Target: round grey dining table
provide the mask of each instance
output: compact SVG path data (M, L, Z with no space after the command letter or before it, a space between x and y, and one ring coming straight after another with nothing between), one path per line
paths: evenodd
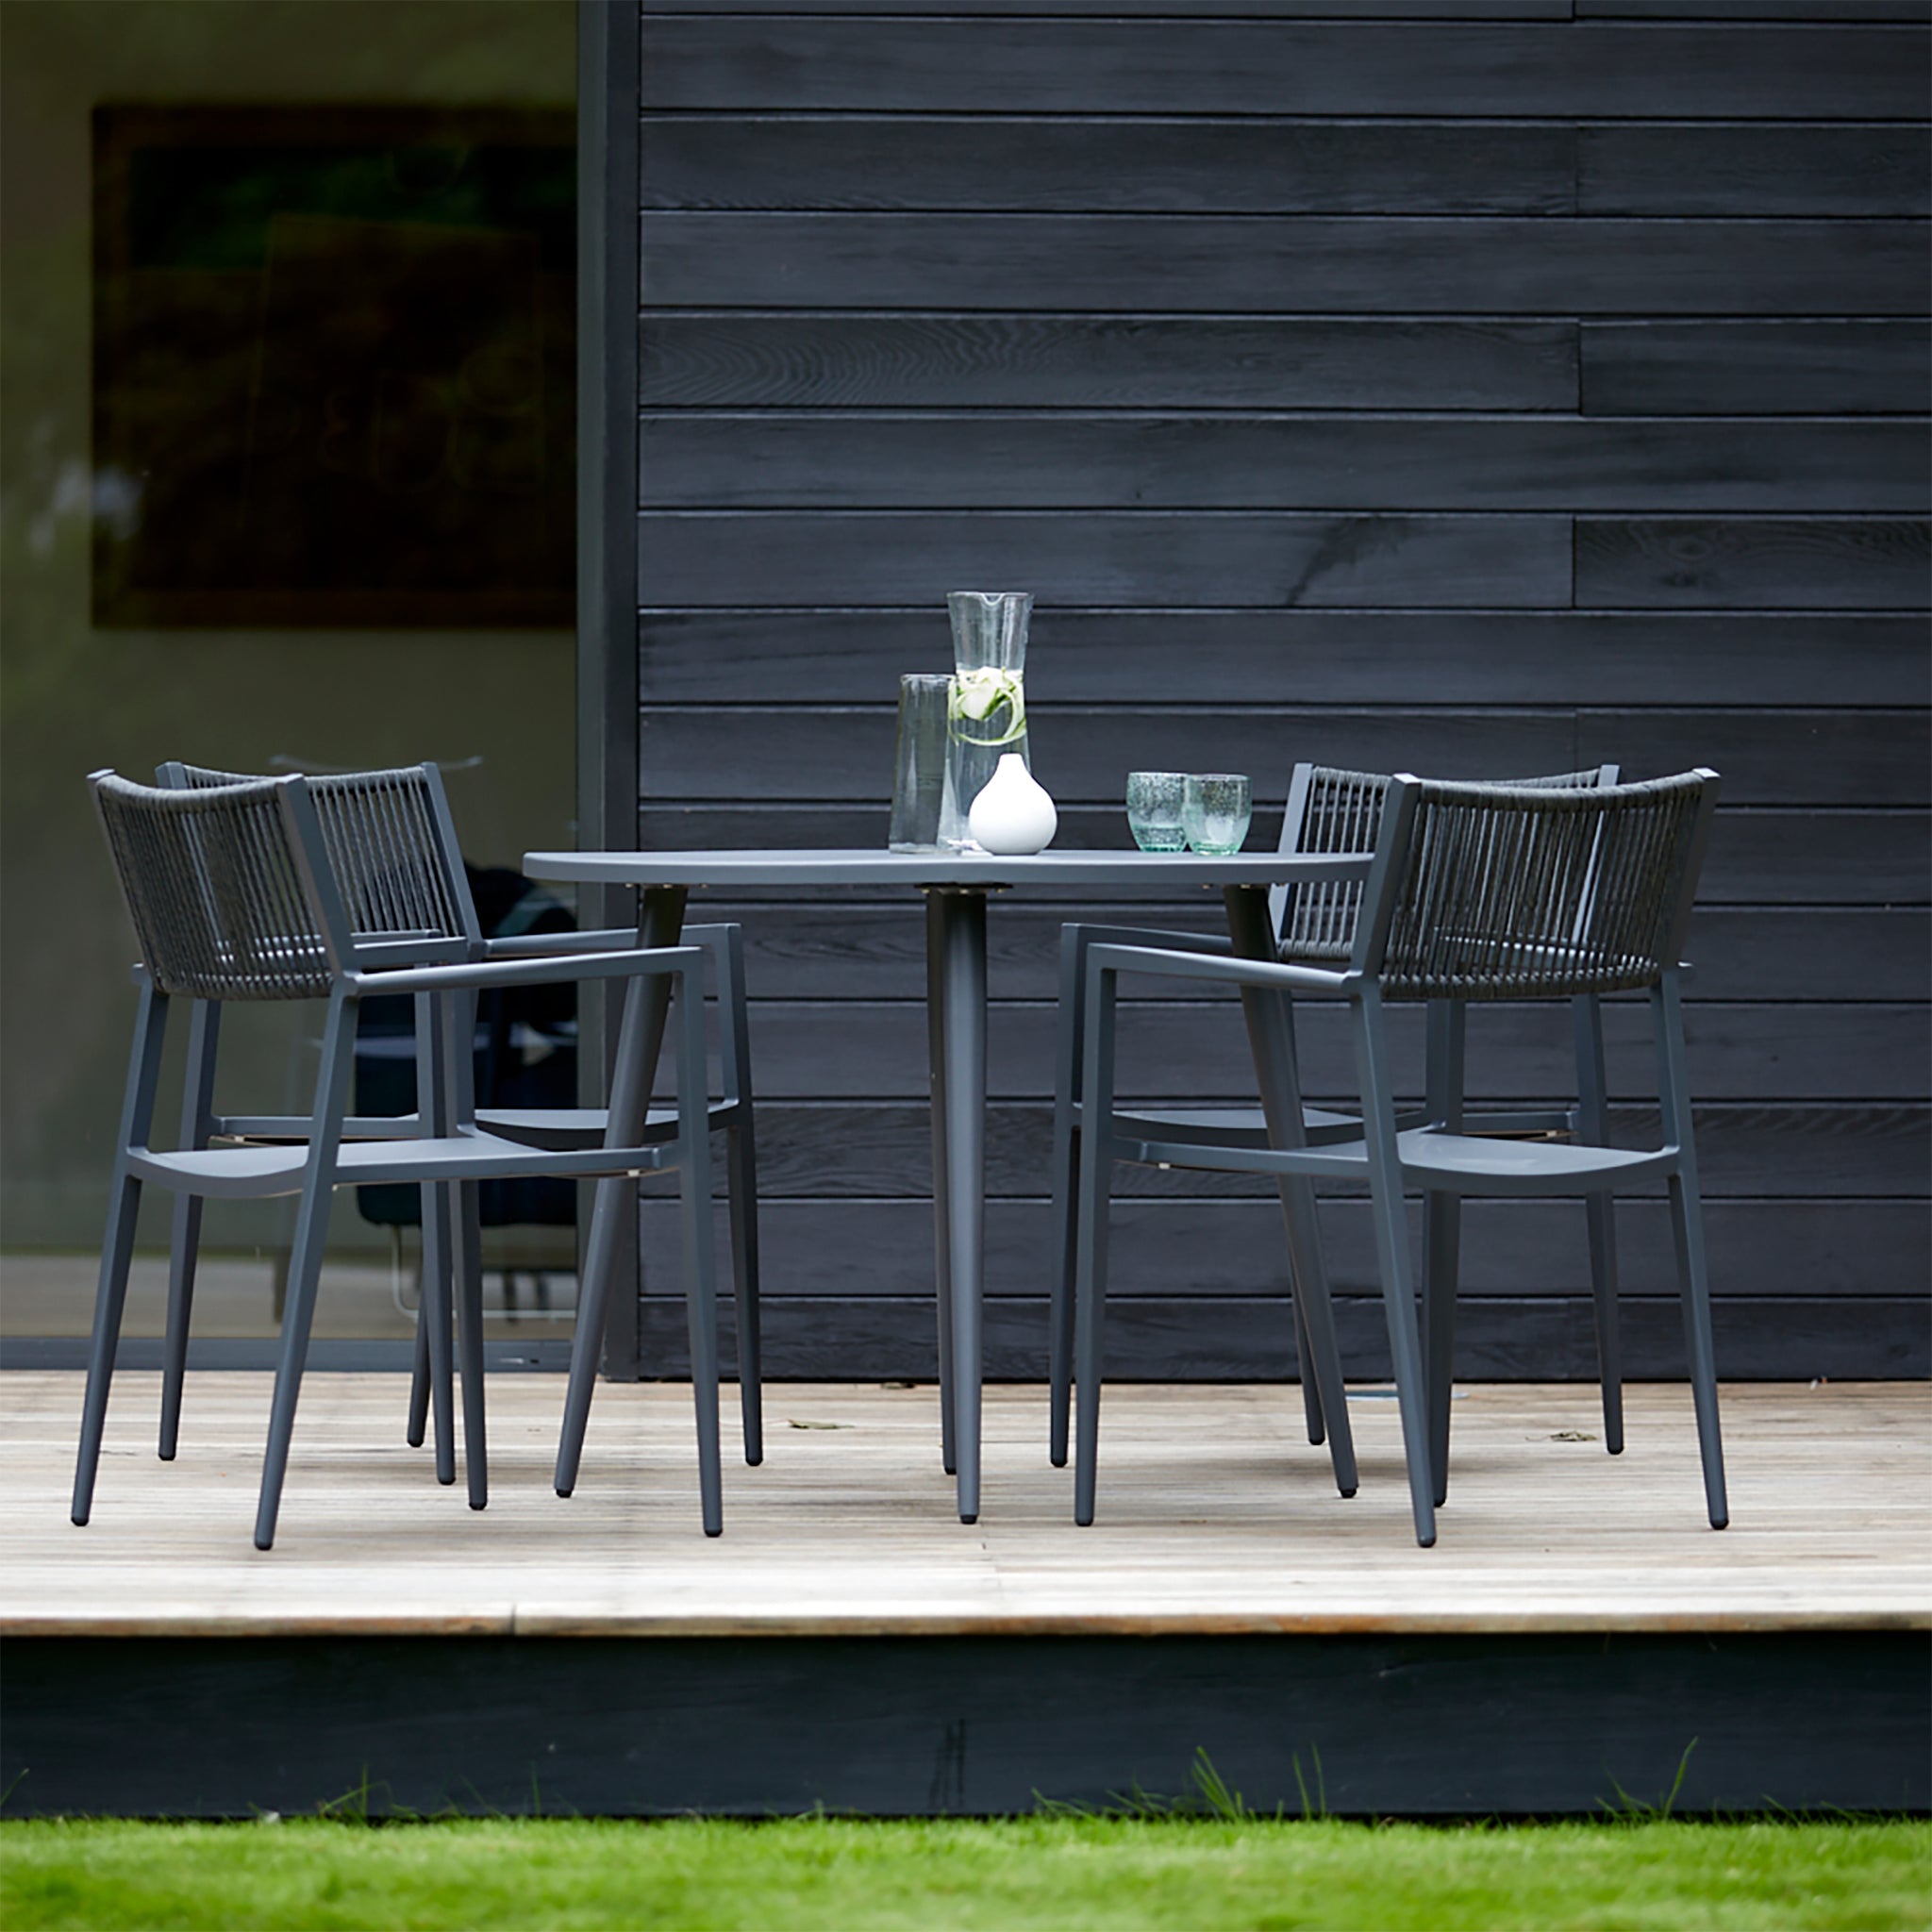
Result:
M1365 879L1371 861L1367 857L1253 852L1224 857L1115 851L1049 852L1024 858L860 849L530 852L523 868L531 878L641 889L639 944L651 947L677 944L688 893L694 889L834 886L918 889L926 894L928 1032L930 1056L942 1457L956 1478L959 1520L973 1524L979 1513L986 1069L986 907L989 893L1008 889L1221 889L1235 951L1245 958L1274 958L1275 924L1269 912L1271 887ZM1266 991L1243 991L1242 999L1271 1137L1282 1147L1301 1144L1304 1129L1292 1030L1285 1000ZM1280 1183L1298 1325L1328 1307L1308 1181L1291 1178ZM647 1071L654 1074L669 999L668 984L653 981L645 1041Z

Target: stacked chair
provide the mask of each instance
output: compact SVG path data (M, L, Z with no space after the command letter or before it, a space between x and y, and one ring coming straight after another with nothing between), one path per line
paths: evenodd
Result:
M275 1392L256 1532L258 1546L271 1546L312 1315L331 1189L346 1185L412 1183L423 1187L425 1262L414 1441L430 1395L438 1410L438 1474L453 1480L452 1301L459 1306L466 1463L473 1507L487 1501L476 1186L484 1180L543 1175L591 1176L599 1182L586 1254L556 1487L573 1489L595 1376L618 1229L642 1173L679 1173L705 1530L721 1529L715 1302L709 1215L709 1131L722 1125L731 1141L734 1251L747 1459L760 1458L753 1156L737 931L705 932L707 944L643 950L618 933L485 941L480 936L439 777L430 767L314 778L237 778L187 767L163 768L170 784L148 789L102 772L90 780L141 948L136 1036L117 1149L73 1510L76 1524L88 1519L141 1189L155 1184L181 1197L174 1230L161 1453L175 1448L201 1199L299 1195ZM471 1076L475 999L492 990L560 982L621 982L625 992L608 1109L500 1115L475 1111ZM231 1000L328 1002L314 1105L308 1116L217 1116L212 1109L220 1008ZM416 1001L417 1107L408 1117L359 1117L348 1113L350 1069L360 1001L394 994ZM160 1152L150 1143L160 1051L172 998L193 1002L180 1146ZM707 1097L703 974L708 958L719 970L727 1098L716 1107ZM653 1115L647 1090L674 989L676 1107Z
M1418 1542L1434 1542L1434 1507L1446 1493L1450 1357L1458 1203L1462 1195L1582 1195L1604 1203L1591 1223L1609 1446L1621 1447L1607 1195L1625 1185L1668 1181L1710 1524L1727 1522L1695 1158L1684 1061L1679 960L1719 781L1705 770L1646 784L1558 783L1464 785L1298 769L1284 836L1301 850L1360 850L1360 827L1372 823L1374 863L1364 885L1291 890L1281 895L1281 961L1237 959L1210 941L1150 945L1091 929L1068 939L1079 983L1063 1026L1060 1181L1073 1265L1073 1379L1078 1390L1075 1521L1093 1520L1109 1179L1114 1161L1257 1174L1305 1185L1318 1178L1368 1182ZM1124 974L1346 999L1351 1009L1361 1105L1359 1119L1309 1112L1303 1147L1274 1147L1258 1123L1117 1110L1113 1101L1116 1006ZM1472 1000L1569 1000L1579 1047L1579 1107L1553 1115L1470 1115L1462 1106L1463 1014ZM1663 1129L1659 1147L1637 1152L1603 1145L1602 994L1641 990L1651 993ZM1391 999L1430 1002L1428 1093L1422 1115L1398 1120L1391 1095L1382 1012ZM1429 1346L1424 1370L1403 1204L1405 1187L1429 1195ZM1340 1365L1321 1357L1334 1328L1323 1306L1307 1310L1324 1416L1331 1437L1341 1436ZM1056 1298L1056 1426L1063 1384L1064 1285ZM1568 1141L1499 1138L1499 1133L1557 1129L1576 1135ZM1303 1299L1325 1299L1324 1289L1297 1279ZM1070 1142L1078 1182L1064 1188ZM1077 1073L1065 1071L1074 1028Z

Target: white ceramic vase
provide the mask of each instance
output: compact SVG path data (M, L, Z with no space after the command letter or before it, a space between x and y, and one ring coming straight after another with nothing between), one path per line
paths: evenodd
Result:
M1057 829L1057 811L1052 798L1030 774L1024 758L1014 752L1001 756L993 775L974 799L967 821L972 839L986 852L998 856L1025 856L1040 853L1051 842Z

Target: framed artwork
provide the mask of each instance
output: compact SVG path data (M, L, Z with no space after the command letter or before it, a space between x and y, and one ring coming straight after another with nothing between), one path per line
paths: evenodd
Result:
M93 622L101 626L565 627L573 621L575 573L575 130L570 110L101 106L93 112Z

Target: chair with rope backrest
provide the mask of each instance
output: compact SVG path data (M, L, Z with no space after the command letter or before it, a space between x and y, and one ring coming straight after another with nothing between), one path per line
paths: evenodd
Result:
M1098 942L1086 948L1080 1179L1076 1207L1076 1523L1093 1519L1109 1174L1114 1161L1368 1183L1418 1541L1433 1542L1436 1495L1446 1487L1447 1385L1425 1386L1404 1211L1405 1186L1445 1197L1594 1195L1661 1178L1668 1182L1707 1508L1714 1528L1727 1522L1698 1183L1683 1041L1680 957L1717 792L1717 774L1703 769L1673 778L1597 789L1460 785L1399 776L1386 785L1371 873L1354 908L1318 904L1284 925L1339 952L1341 924L1351 924L1346 956L1325 964L1267 962ZM1112 1106L1118 980L1128 973L1348 1000L1363 1111L1352 1138L1297 1148L1208 1142ZM1649 1150L1492 1137L1452 1108L1407 1130L1395 1114L1382 1016L1386 1001L1424 1001L1453 1009L1433 1030L1448 1037L1457 1098L1462 1012L1472 1001L1590 1000L1638 989L1651 993L1662 1123L1661 1145Z
M258 1547L272 1545L318 1285L330 1197L336 1186L412 1183L436 1191L520 1175L569 1175L597 1180L558 1464L558 1489L568 1491L590 1402L618 1230L641 1173L679 1173L704 1526L712 1535L722 1527L702 948L685 946L476 960L467 934L372 936L358 929L338 882L337 858L307 780L293 777L190 790L147 788L103 771L89 779L141 952L135 1037L114 1163L73 1504L75 1524L89 1521L141 1194L146 1185L195 1198L299 1197L256 1533ZM597 1147L558 1150L526 1146L456 1117L468 1041L457 1023L467 997L491 989L560 981L623 981L625 994L607 1127ZM327 1003L314 1105L307 1116L225 1122L246 1137L240 1144L157 1150L150 1141L169 1007L175 997L219 1007L232 1001ZM420 1091L415 1117L375 1124L366 1138L349 1140L348 1091L358 1010L363 999L394 994L418 998ZM646 988L668 976L675 997L676 1134L646 1139ZM469 1308L461 1331L465 1456L473 1507L487 1501L479 1309ZM440 1255L425 1258L425 1296L440 1304L426 1329L436 1382L449 1387L448 1270ZM203 1023L209 1062L218 1025ZM425 1237L441 1239L433 1215Z
M380 943L379 963L432 965L448 959L495 960L635 947L636 936L628 928L491 939L482 931L440 771L428 763L397 769L308 775L306 786L350 926L359 941ZM705 947L711 959L719 1004L722 1096L709 1104L710 1124L724 1135L744 1449L748 1464L762 1457L755 1150L741 929L736 925L687 926L682 941ZM431 1351L429 1323L449 1301L428 1291L432 1255L466 1287L458 1304L480 1307L480 1220L477 1184L464 1183L456 1194L425 1186L422 1191L425 1295L418 1310L408 1441L420 1447L434 1396L438 1480L454 1482L453 1391L432 1374L431 1360L448 1360L449 1349ZM213 1140L291 1140L305 1134L306 1117L218 1115L212 1110L220 1003L197 1000L192 1009L179 1144L203 1149ZM476 1106L472 1055L458 1050L451 1058L456 1121L530 1146L558 1151L599 1146L608 1123L605 1108L508 1108ZM175 1455L201 1219L200 1198L184 1193L176 1199L173 1226L159 1448L163 1460ZM425 994L415 999L419 1110L408 1115L347 1116L343 1132L349 1141L405 1138L420 1133L425 1045L441 1037ZM263 777L170 761L157 771L162 789L192 791L270 781ZM464 1010L450 1023L452 1037L466 1041L475 1035L475 993L449 994ZM650 1112L643 1138L672 1141L679 1131L674 1108Z
M1067 1462L1073 1360L1075 1254L1074 1204L1082 1114L1078 1081L1085 1029L1085 958L1092 943L1131 944L1221 956L1233 952L1227 938L1071 923L1062 927L1053 1183L1056 1225L1050 1326L1050 1457L1056 1467ZM1403 1118L1406 1126L1430 1119L1460 1122L1469 1131L1563 1136L1601 1143L1607 1132L1601 1008L1594 994L1582 994L1574 1003L1578 1099L1572 1108L1492 1109L1477 1116L1463 1111L1459 1008L1443 1002L1430 1008L1425 1106ZM1287 854L1372 854L1391 777L1302 762L1291 774L1278 849ZM1332 1335L1324 1281L1294 1282L1293 1309L1308 1438L1319 1445L1328 1434L1338 1487L1353 1495L1357 1481L1339 1356L1319 1340ZM1363 888L1358 881L1333 881L1271 892L1270 915L1278 958L1309 963L1345 960L1350 956ZM1423 1321L1432 1385L1443 1391L1436 1426L1446 1432L1459 1249L1460 1202L1451 1195L1429 1196ZM1590 1253L1607 1447L1621 1454L1623 1430L1614 1231L1608 1199L1593 1194L1587 1199ZM1135 1108L1130 1116L1164 1141L1266 1148L1268 1126L1257 1107L1184 1110ZM1616 784L1620 768L1608 763L1584 771L1490 782L1535 790L1597 789ZM1307 1145L1334 1144L1360 1135L1357 1117L1307 1106L1302 1125ZM1436 1466L1446 1483L1446 1435Z

